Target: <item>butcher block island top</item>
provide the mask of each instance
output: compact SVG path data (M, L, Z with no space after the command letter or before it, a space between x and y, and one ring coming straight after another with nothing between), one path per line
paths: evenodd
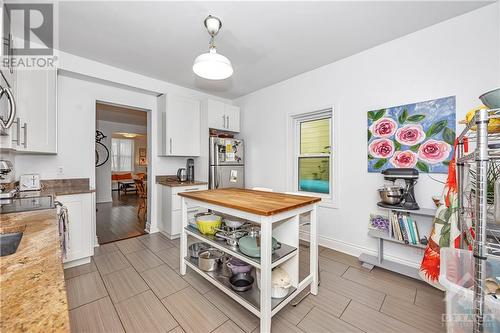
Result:
M273 192L234 188L228 188L224 189L218 189L179 193L178 195L188 198L226 207L251 213L264 216L269 216L294 209L321 201L321 198L309 196L295 195Z

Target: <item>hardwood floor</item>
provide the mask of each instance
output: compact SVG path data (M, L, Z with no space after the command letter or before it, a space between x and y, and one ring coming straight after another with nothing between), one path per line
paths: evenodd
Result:
M66 270L71 328L71 332L185 332L190 333L259 332L259 319L190 269L184 277L179 275L179 242L166 239L161 234L155 233L98 247L91 263ZM317 296L310 295L296 307L288 305L272 318L273 333L372 332L376 333L397 332L446 332L441 320L441 314L445 312L444 294L420 281L377 268L370 272L360 267L357 258L320 247L321 285ZM308 248L300 247L301 275L308 274Z
M138 197L135 192L131 192L124 194L118 195L117 191L113 191L112 194L113 201L108 203L98 203L96 215L96 230L99 244L103 244L129 238L145 234L144 229L145 225L145 221L142 213L140 218L137 216L138 202Z

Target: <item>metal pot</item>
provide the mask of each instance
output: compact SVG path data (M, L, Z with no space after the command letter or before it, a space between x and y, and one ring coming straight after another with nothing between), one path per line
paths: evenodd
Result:
M217 249L213 248L208 248L210 249L200 251L198 254L198 266L201 270L206 271L212 271L216 270L221 262L221 260L224 254L223 252Z
M252 274L243 273L239 273L234 275L229 279L229 281L232 289L239 292L243 292L248 290L252 288L254 280L254 278L250 275Z
M245 236L240 238L238 243L239 245L239 250L244 254L251 257L261 257L260 236L255 237L249 236ZM273 237L272 240L272 253L274 254L275 250L280 249L282 244Z
M378 188L379 195L383 203L391 205L396 205L400 203L402 199L403 195L403 188L402 188L398 186L390 186L379 189Z
M192 258L198 258L199 256L199 252L206 249L210 248L210 245L206 243L202 242L198 242L190 245L188 249L189 253Z
M237 258L233 257L228 261L227 266L231 271L233 275L235 275L241 273L250 273L252 270L253 266Z

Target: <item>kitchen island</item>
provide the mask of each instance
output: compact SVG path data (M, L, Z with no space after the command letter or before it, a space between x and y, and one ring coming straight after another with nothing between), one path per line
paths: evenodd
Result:
M186 274L187 265L247 309L260 318L260 332L271 332L271 318L302 291L309 286L312 294L316 295L318 291L318 266L317 223L317 206L320 198L315 197L242 189L227 189L210 190L179 193L182 198L181 206L182 212L182 225L180 255L180 271L182 275ZM214 237L204 235L188 223L187 207L193 205L205 208L213 211L247 220L252 223L260 226L260 244L261 258L248 257L236 248L231 247L220 241L216 241ZM260 290L254 285L251 290L244 292L237 292L231 289L227 278L217 272L206 272L198 268L196 259L188 257L188 246L187 239L188 235L209 244L214 247L253 266L260 271ZM309 214L310 226L310 274L303 279L299 281L299 218L300 214ZM287 272L292 286L286 296L282 298L271 298L271 279L272 269L279 266ZM273 236L283 245L273 253L272 248L272 240Z

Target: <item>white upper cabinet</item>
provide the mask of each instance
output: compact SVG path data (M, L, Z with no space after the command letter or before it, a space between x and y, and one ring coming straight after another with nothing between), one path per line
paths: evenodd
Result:
M240 130L240 108L236 106L227 104L225 104L226 126L226 130L234 132L239 132Z
M165 94L158 97L158 108L161 123L160 130L161 132L159 136L161 141L160 144L161 148L160 156L200 156L200 101L170 94Z
M208 118L208 127L219 130L235 132L240 132L240 111L239 107L223 103L223 102L212 100L207 100L206 105L207 114Z
M53 154L57 153L57 74L56 70L18 70L16 73L16 91L15 96L17 107L17 116L19 123L13 125L18 131L16 136L19 141L16 146L16 150L24 152L37 153L48 153Z

